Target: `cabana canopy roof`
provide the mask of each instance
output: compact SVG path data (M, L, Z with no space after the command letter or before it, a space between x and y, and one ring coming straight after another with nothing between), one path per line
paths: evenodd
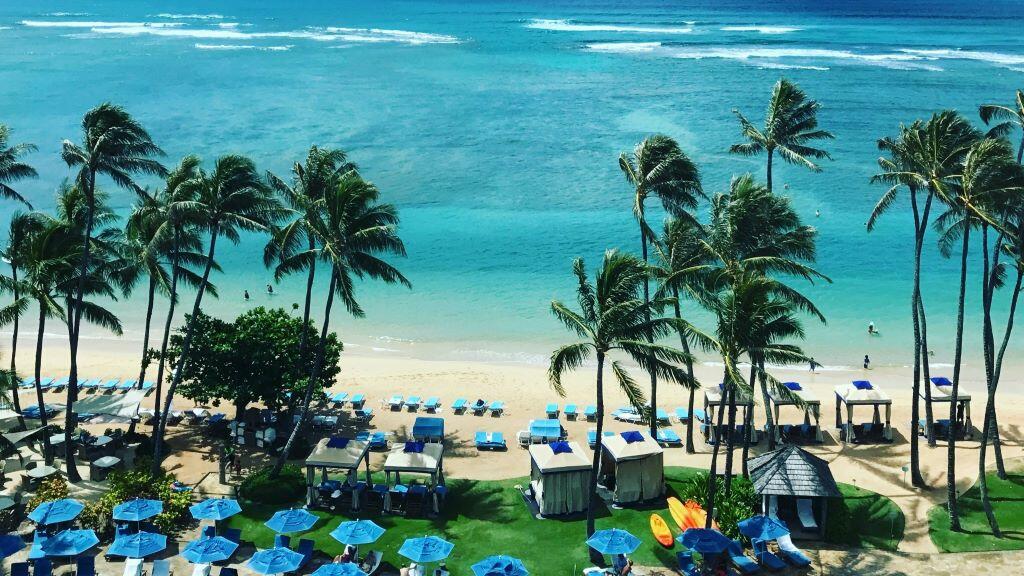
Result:
M444 449L442 443L423 443L421 452L406 451L407 444L400 444L393 447L384 465L384 472L406 472L426 474L433 474L439 471L441 464Z
M662 453L664 449L648 435L639 431L629 431L602 438L602 448L617 461L635 460Z
M771 402L777 405L796 405L798 400L807 405L820 405L821 401L816 395L794 382L784 382L792 397L785 396L776 390L770 390L769 395Z
M577 442L567 442L569 450L556 452L554 448L557 444L530 444L529 449L530 455L537 467L542 473L571 471L576 470L589 470L592 464L585 455Z
M841 495L826 461L794 445L787 445L779 449L762 454L748 461L748 468L755 492L761 495L808 497L840 497Z
M319 441L305 463L306 466L349 469L358 469L360 463L366 456L369 446L367 441L342 438L324 438Z
M93 421L114 422L127 422L138 417L139 407L146 393L142 390L133 389L121 394L106 395L98 394L87 397L75 404L74 411L80 415L92 414L98 418Z
M704 388L705 403L710 406L716 406L724 404L722 385L717 385ZM749 406L753 406L754 402L751 396L741 391L736 391L736 405L741 406L745 405Z
M413 437L443 437L444 433L444 419L437 417L425 417L421 416L416 418L413 425L412 432Z
M34 437L44 430L42 426L24 431L7 433L2 435L2 438L11 444L12 446L17 447L21 443Z
M864 381L856 381L852 383L836 386L835 391L837 399L849 405L866 405L891 404L891 398L883 391L876 386Z
M932 402L950 402L952 398L952 382L948 379L944 377L933 377L929 383ZM961 385L958 388L958 394L957 398L959 402L969 402L971 399L971 393ZM922 388L919 393L920 398L925 398L925 390Z

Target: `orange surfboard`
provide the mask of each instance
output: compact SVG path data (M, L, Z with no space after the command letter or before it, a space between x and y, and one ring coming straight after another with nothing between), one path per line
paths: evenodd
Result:
M670 515L679 528L679 529L684 531L691 526L689 526L689 515L687 510L683 504L675 497L669 497L666 501Z
M673 547L674 542L671 530L665 521L660 515L651 513L650 522L651 530L656 540L663 546L667 548Z
M692 500L687 500L684 506L696 525L692 527L704 528L707 518L707 514L700 504ZM712 528L718 531L719 527L714 520L712 522Z

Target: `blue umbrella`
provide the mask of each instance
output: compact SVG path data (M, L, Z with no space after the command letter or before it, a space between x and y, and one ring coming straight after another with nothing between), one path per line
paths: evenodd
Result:
M44 502L35 508L29 515L29 519L38 524L43 525L47 525L70 521L74 519L81 513L84 508L84 504L74 499L62 499Z
M65 557L76 556L83 553L90 548L98 544L99 540L93 530L65 530L53 536L47 538L41 542L40 547L41 551L47 556L56 556Z
M425 563L436 562L445 559L453 550L454 544L434 536L428 536L426 537L413 538L405 540L398 553L414 562Z
M138 522L153 517L163 512L163 501L137 498L122 503L114 507L113 512L113 519L120 521L133 521Z
M291 509L279 511L269 520L264 525L278 533L282 534L307 531L320 519L315 515L302 508Z
M10 556L24 548L24 541L18 536L8 534L0 536L0 559Z
M606 529L595 532L586 542L593 549L602 554L626 554L631 553L638 548L641 542L640 539L634 536L625 530L617 529Z
M329 534L342 544L351 545L358 545L374 543L386 530L370 520L344 521L334 530Z
M247 567L253 571L260 574L279 574L287 572L292 572L298 569L304 559L303 555L291 550L287 548L278 547L259 551L254 554L252 558L247 562Z
M207 564L227 560L234 552L238 548L239 544L227 539L223 537L214 537L210 538L203 538L190 542L181 553L180 555L192 563L203 564Z
M528 576L528 572L522 562L518 559L501 555L496 556L491 556L471 566L471 568L475 576Z
M758 515L738 522L739 532L752 540L774 540L782 536L788 535L790 532L784 522L764 515Z
M212 520L216 521L223 520L241 512L241 508L237 501L233 499L219 498L210 498L189 507L189 509L193 517L198 520Z
M348 563L331 563L325 564L313 572L311 576L369 576L354 563Z
M719 554L725 551L731 543L730 539L720 532L710 529L694 528L690 528L677 538L677 541L690 550L704 554Z
M164 535L143 531L130 534L117 536L112 544L108 549L107 554L113 556L123 556L133 558L143 558L161 551L166 548L167 537Z

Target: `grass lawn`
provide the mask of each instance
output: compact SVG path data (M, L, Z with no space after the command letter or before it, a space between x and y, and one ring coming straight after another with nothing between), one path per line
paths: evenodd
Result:
M894 502L885 496L847 484L838 484L843 497L842 501L830 501L828 521L826 528L826 540L833 543L859 547L871 547L895 551L903 537L906 517Z
M530 515L515 485L527 483L527 478L497 482L453 479L448 482L450 491L443 518L431 520L388 516L371 518L387 530L376 544L361 547L384 551L384 561L394 565L404 560L396 552L406 538L426 535L438 535L456 544L447 564L456 574L470 574L470 565L489 555L504 554L520 558L533 575L577 574L588 564L584 518L536 520ZM660 507L655 510L599 510L597 529L615 527L626 529L643 540L640 548L631 556L637 564L674 566L674 553L683 548L665 549L656 543L649 529L649 515L656 510L672 525L670 516ZM272 546L274 534L262 524L276 511L284 507L243 503L243 512L228 520L229 526L243 529L243 539L263 548ZM311 532L292 536L292 543L300 537L315 539L317 550L332 556L343 552L343 546L328 535L341 521L355 517L345 514L316 511L322 519ZM666 469L666 478L670 493L683 481L701 473L698 469L671 467ZM874 509L880 498L892 505L891 501L861 490L854 510ZM850 518L857 524L876 520L872 514L856 514ZM853 532L865 536L874 530L868 525L852 525ZM903 527L901 514L898 529L901 537ZM843 486L844 491L858 489ZM843 514L836 509L837 518Z
M990 498L996 518L1003 533L1003 538L996 538L991 531L981 504L980 495L976 485L959 497L962 532L950 532L948 512L945 505L936 506L929 511L930 531L931 538L938 548L945 552L1012 550L1024 549L1024 469L1009 471L1007 480L1001 480L993 473L987 475Z

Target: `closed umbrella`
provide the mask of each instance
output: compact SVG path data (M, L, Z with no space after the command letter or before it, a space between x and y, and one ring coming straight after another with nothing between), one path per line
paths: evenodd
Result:
M313 572L311 576L369 576L354 563L349 563L331 563L325 564Z
M773 540L791 533L784 522L764 515L757 515L737 523L740 533L752 540Z
M489 557L471 566L474 576L528 576L528 572L522 562L518 559L502 555Z
M606 529L595 532L586 542L593 549L602 554L607 554L611 555L620 554L629 554L636 550L641 543L640 539L634 536L627 531L619 529Z
M223 520L241 512L241 508L239 504L235 499L221 498L210 498L193 505L189 509L193 517L198 520L212 520L216 521Z
M113 519L120 521L131 521L138 522L145 520L162 513L163 509L163 502L159 500L145 499L137 498L121 503L114 507L113 512Z
M69 557L81 554L90 548L98 544L99 540L94 531L90 529L66 530L40 541L40 550L47 556Z
M413 538L405 540L398 553L414 562L425 563L437 562L443 560L448 557L454 548L454 544L434 536Z
M275 532L282 534L307 531L316 523L319 518L315 515L304 509L300 508L279 511L269 520L264 524L269 528Z
M131 558L143 558L161 551L166 548L167 537L164 535L143 531L130 534L117 536L114 541L108 549L107 554L113 556L123 556Z
M692 551L698 552L702 554L719 554L725 551L731 543L730 539L720 532L710 529L694 528L690 528L677 538L681 544Z
M47 525L71 521L81 513L85 505L75 499L66 499L57 500L44 502L35 508L29 515L29 519L38 524L43 525Z
M24 541L18 536L8 534L0 536L0 559L8 557L14 554L24 548Z
M180 555L190 562L198 564L207 564L226 560L231 557L239 545L236 543L223 537L203 538L190 542L181 553Z
M252 558L247 562L247 567L254 572L261 574L279 574L287 572L292 572L298 569L304 559L303 555L289 549L280 547L259 551L254 554Z
M344 521L334 530L329 534L342 544L351 545L359 545L372 543L379 539L386 530L370 520Z

